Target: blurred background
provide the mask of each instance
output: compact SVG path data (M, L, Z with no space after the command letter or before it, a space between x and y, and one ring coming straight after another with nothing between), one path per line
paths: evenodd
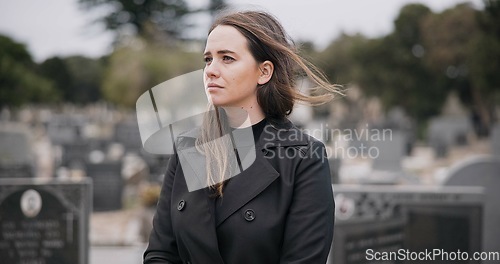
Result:
M251 5L240 0L70 0L20 0L0 2L0 178L26 177L67 179L89 177L93 179L93 211L90 216L90 264L101 264L113 255L117 263L140 263L147 239L164 171L169 157L149 154L143 150L135 113L135 104L138 97L152 87L171 78L203 68L202 53L207 30L216 11L225 6L261 8L277 16L299 46L302 55L321 68L332 83L344 85L347 95L321 107L297 107L290 118L298 125L325 142L328 148L333 181L345 195L337 201L343 223L351 222L350 204L358 210L360 203L356 195L365 192L346 189L341 186L408 186L431 187L452 185L484 187L483 194L489 196L488 186L500 187L500 125L500 0L470 1L451 0L445 1L319 1L253 1ZM469 166L480 166L454 183L454 177ZM499 207L489 198L480 203L484 211ZM499 244L498 238L481 242L477 249ZM373 138L384 131L390 131L390 139ZM498 215L485 214L477 217L499 220ZM337 263L350 263L347 257ZM382 193L377 189L365 193Z

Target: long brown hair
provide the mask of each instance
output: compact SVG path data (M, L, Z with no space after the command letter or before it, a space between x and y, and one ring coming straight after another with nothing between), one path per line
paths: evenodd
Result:
M265 84L260 86L257 90L257 99L259 104L267 118L274 119L281 119L290 114L296 101L317 105L329 102L337 94L341 94L340 90L340 86L330 84L325 76L311 63L300 56L293 41L276 18L270 14L262 11L241 11L237 12L226 13L218 17L213 23L209 31L209 33L215 28L220 25L232 26L242 33L247 40L249 49L256 61L259 63L269 60L274 64L274 71L270 81ZM307 77L317 86L312 89L312 95L305 94L296 89L296 82L297 78L302 76Z
M294 43L277 19L269 13L261 11L223 11L215 20L209 30L209 34L219 25L231 26L238 30L248 40L248 47L255 60L259 63L269 60L274 64L274 71L270 80L257 88L257 100L266 117L270 122L283 119L290 114L296 101L317 105L329 102L336 94L341 94L340 86L330 84L325 76L312 64L299 55ZM221 128L224 124L217 124L219 118L212 116L219 113L218 107L210 106L216 111L209 111L203 125L201 136L197 140L197 148L206 155L207 167L207 184L215 191L217 196L222 196L223 186L222 182L228 177L228 151L232 151L234 146L227 142L217 146L207 143L214 142L215 137L222 137ZM311 95L305 94L295 88L298 77L307 77L317 86L312 88Z

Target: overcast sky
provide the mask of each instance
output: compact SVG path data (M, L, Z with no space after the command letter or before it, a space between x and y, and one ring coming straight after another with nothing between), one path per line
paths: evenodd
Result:
M393 27L393 21L399 12L400 8L406 4L416 2L425 4L436 13L462 2L471 2L477 9L482 7L482 0L341 0L302 0L298 1L284 0L255 0L251 1L237 0L227 0L227 3L246 7L250 1L253 6L269 11L279 18L291 36L296 39L313 41L318 48L323 48L342 32L353 34L358 32L370 37L377 37L391 32ZM111 51L110 43L113 37L111 33L105 32L102 25L90 23L99 16L98 12L89 13L78 8L77 0L0 0L0 34L4 34L26 45L36 61L40 62L49 57L57 55L65 56L79 54L94 57L98 57ZM201 5L208 0L186 0L191 6ZM198 32L205 32L208 25L202 22Z

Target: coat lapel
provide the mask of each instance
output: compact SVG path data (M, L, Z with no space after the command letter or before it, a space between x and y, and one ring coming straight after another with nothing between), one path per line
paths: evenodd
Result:
M252 165L241 173L231 178L223 191L223 197L218 200L216 205L217 209L216 226L218 226L231 215L255 197L269 186L273 181L279 177L279 173L264 159L262 155L256 155L256 158Z
M216 226L220 225L230 216L266 189L271 183L277 179L280 175L263 155L271 148L289 146L307 145L305 138L295 134L297 130L291 130L292 126L289 121L279 123L269 123L265 126L264 130L255 144L255 161L245 170L241 173L231 178L228 182L223 191L223 197L219 200L215 206L217 207Z
M237 144L240 151L242 162L245 169L240 173L229 180L223 191L223 197L218 199L215 204L212 198L207 197L208 205L216 226L220 225L230 216L258 195L280 176L279 171L278 173L264 156L264 152L266 152L270 149L278 147L307 145L307 141L302 135L297 134L298 129L290 129L293 127L290 121L286 120L279 122L268 122L254 147L245 140L237 140ZM183 154L186 158L185 160L192 164L197 162L192 157L188 157L191 152L189 151ZM182 135L185 137L192 137L193 143L196 133L192 134ZM214 209L218 212L213 216ZM248 138L253 141L253 137ZM255 159L252 163L253 156ZM247 163L248 159L251 163Z

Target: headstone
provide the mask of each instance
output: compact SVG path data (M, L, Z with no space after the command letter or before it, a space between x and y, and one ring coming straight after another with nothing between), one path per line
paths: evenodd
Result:
M62 144L62 150L61 165L66 167L83 169L88 160L88 156L90 152L90 146L88 142L81 140L70 142Z
M58 115L53 115L49 121L47 127L47 132L49 137L51 141L54 145L60 145L66 143L70 143L82 139L83 135L83 127L86 123L86 119L80 115L75 115L62 114Z
M119 143L121 143L125 147L126 151L134 152L138 153L142 147L142 143L137 121L135 120L124 121L119 123L115 125L114 131L114 140Z
M68 182L58 181L42 181L34 179L0 179L0 263L14 263L73 264L88 264L89 246L89 217L91 205L91 185L88 179Z
M486 156L484 157L476 157L463 162L452 168L444 185L451 186L479 186L484 187L486 197L483 222L483 251L497 251L500 247L500 209L500 191L498 190L500 186L500 159Z
M18 124L10 124L4 123L0 125L0 178L27 178L35 176L35 161L29 134L27 128Z
M402 132L385 129L381 130L378 130L380 135L379 137L374 137L371 142L373 159L372 169L377 170L388 171L392 171L397 172L402 170L401 163L402 159L405 155L405 136ZM391 133L383 133L388 130Z
M409 117L403 109L399 107L395 107L389 110L387 114L387 118L383 124L382 128L389 128L395 131L400 131L404 134L405 138L404 147L405 145L405 155L410 155L412 151L414 144L416 140L416 134L415 123L411 117Z
M406 136L403 131L388 129L377 130L380 136L374 136L376 132L372 131L371 143L367 152L369 157L373 159L371 170L365 177L361 179L360 183L365 184L394 185L392 184L418 184L420 181L418 177L410 173L402 170L402 160L406 153Z
M340 182L340 177L339 173L342 162L343 161L339 158L335 158L331 157L333 158L328 158L329 168L330 166L331 183L334 184L339 184Z
M397 253L401 250L412 252L432 251L437 248L447 252L464 252L471 253L481 251L481 232L482 210L484 199L483 188L477 187L462 187L394 186L334 185L335 201L336 205L334 235L333 243L328 263L400 263L396 261L383 262L384 259L368 259L376 253L380 258L382 252Z
M492 154L497 157L500 157L500 123L493 126L493 127L491 131L491 138Z
M435 118L430 121L428 132L428 139L431 146L435 151L437 157L445 157L448 151L451 146L462 145L466 145L468 136L472 131L472 126L471 122L467 116L444 116Z
M121 162L104 162L95 164L90 163L86 165L86 175L92 179L93 185L93 207L94 211L105 211L118 210L122 208L122 198L124 186L124 180L121 172L122 166Z

